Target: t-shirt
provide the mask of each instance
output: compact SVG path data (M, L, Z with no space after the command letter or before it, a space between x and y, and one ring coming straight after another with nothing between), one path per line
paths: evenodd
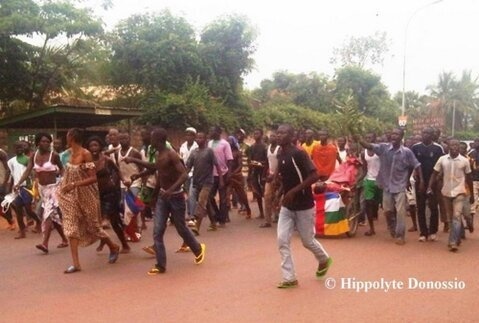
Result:
M441 190L442 195L449 197L455 197L460 194L466 194L467 192L465 183L466 175L467 174L471 173L470 163L463 155L459 155L453 159L449 154L447 155L441 156L434 167L434 170L438 172L443 174L443 186Z
M433 143L426 145L421 142L412 146L411 149L417 159L421 164L421 168L424 180L426 184L429 183L429 180L433 172L433 169L436 164L438 159L444 154L443 148L439 144Z
M309 145L305 142L301 145L302 149L307 152L307 153L310 157L312 155L312 151L314 147L315 146L320 144L320 142L315 140L314 139L310 145Z
M22 155L20 156L16 156L8 160L7 164L10 170L12 178L13 178L13 185L21 184L18 186L29 186L29 179L28 179L22 183L19 183L19 181L27 168L27 167L29 160L27 156L26 155Z
M250 161L254 161L262 164L263 167L265 167L267 163L268 158L267 155L267 148L266 144L262 143L253 143L255 144L251 145L248 151Z
M208 147L213 149L217 162L221 171L222 175L226 174L229 171L227 162L234 159L233 158L230 144L224 139L218 140L210 140L208 143ZM216 168L214 168L213 171L214 176L218 176Z
M217 164L215 154L211 148L200 149L198 148L192 151L186 164L188 168L193 168L193 186L196 188L200 188L204 186L210 186L214 183L213 172L214 166Z
M285 194L290 190L304 181L311 173L317 170L306 152L295 147L278 153L278 172L281 178ZM314 201L311 187L307 187L295 195L291 205L287 208L294 211L306 210L314 207Z
M314 164L315 165L319 175L329 177L335 169L337 157L337 148L334 144L329 144L323 145L319 144L313 147L311 158Z

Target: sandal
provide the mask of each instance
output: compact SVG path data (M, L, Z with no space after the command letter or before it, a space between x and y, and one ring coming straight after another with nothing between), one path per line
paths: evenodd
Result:
M64 272L65 274L69 274L81 271L81 268L78 268L72 265L73 266L68 267Z
M166 272L166 269L162 267L160 267L156 265L150 269L147 273L149 275L156 275L161 274Z
M325 266L324 264L320 264L316 272L316 276L317 278L321 278L324 277L332 264L333 260L330 256L327 260Z
M42 244L37 244L39 245L34 246L38 249L42 251L46 254L48 254L48 252L49 252L47 247L46 247Z
M142 250L149 254L154 255L156 254L155 248L152 244L152 246L147 246L142 248Z
M181 246L180 248L175 251L175 253L186 253L191 251L191 249L187 246Z
M200 244L201 250L199 255L195 257L195 264L199 265L200 264L204 261L206 247L207 246L203 243Z
M58 248L65 248L69 246L70 245L66 242L64 242L60 243L57 247Z
M281 289L285 289L297 287L298 285L298 280L293 280L295 281L284 281L280 282L277 286L277 288Z

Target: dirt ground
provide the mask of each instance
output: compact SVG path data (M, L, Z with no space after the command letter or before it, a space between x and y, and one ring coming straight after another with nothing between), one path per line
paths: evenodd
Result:
M0 286L1 322L318 322L327 320L333 322L478 322L479 308L475 306L479 290L478 257L479 240L477 233L469 234L458 253L447 252L447 234L440 234L438 242L417 242L417 233L408 233L406 246L396 246L385 230L385 219L380 217L376 236L364 237L365 227L360 227L357 237L323 238L319 240L335 260L326 279L319 281L313 276L317 265L313 256L303 247L297 234L293 239L293 253L299 285L296 289L280 290L275 287L281 279L279 254L277 250L275 228L259 229L260 220L247 220L234 210L230 213L232 221L227 227L216 232L206 232L206 225L202 230L200 240L207 245L205 262L200 266L193 264L193 254L178 254L174 252L181 242L173 226L169 227L166 234L168 257L167 273L150 277L146 273L154 263L154 258L142 251L141 247L151 242L152 222L140 243L131 244L133 252L121 256L117 264L107 264L108 249L98 254L93 246L81 249L82 272L66 276L62 271L71 263L69 250L54 247L60 242L58 235L53 234L49 255L44 255L33 247L40 242L40 234L28 233L25 240L13 240L15 233L5 230L5 221L0 219ZM409 284L418 281L452 281L453 289L422 289ZM375 284L379 289L367 291L354 289L362 284ZM387 292L387 283L394 284L395 283Z

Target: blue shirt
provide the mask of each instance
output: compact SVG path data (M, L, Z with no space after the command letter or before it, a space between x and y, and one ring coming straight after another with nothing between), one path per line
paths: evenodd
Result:
M396 151L390 143L382 143L380 144L372 144L373 150L380 158L381 164L377 179L378 185L384 190L390 193L396 193L403 192L406 190L409 180L409 174L410 170L420 166L420 164L410 149L401 145Z

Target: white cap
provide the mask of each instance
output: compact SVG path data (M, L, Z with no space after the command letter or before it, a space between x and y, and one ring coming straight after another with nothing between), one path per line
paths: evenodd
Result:
M189 127L187 128L186 128L185 132L190 132L194 134L197 134L197 132L195 128L193 127Z

